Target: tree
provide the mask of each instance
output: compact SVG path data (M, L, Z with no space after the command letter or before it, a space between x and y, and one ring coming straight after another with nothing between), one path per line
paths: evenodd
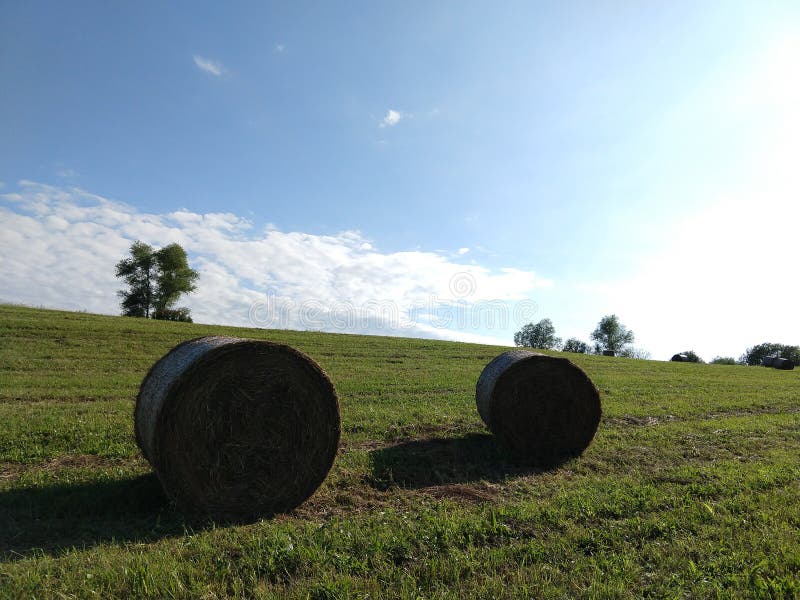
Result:
M569 338L565 343L563 347L563 352L584 353L589 353L591 349L587 343L577 339L578 338Z
M116 266L116 276L124 280L129 289L117 291L121 299L122 315L128 316L172 320L191 321L189 308L172 308L182 294L196 290L195 282L199 277L198 273L189 267L186 253L179 244L171 244L157 251L151 246L138 240L131 245L130 256L119 261Z
M800 366L800 347L774 343L763 343L747 349L740 359L742 363L753 366L762 364L763 359L768 356L778 356L792 361L795 366Z
M517 346L529 347L543 349L557 349L561 343L561 339L555 336L555 329L550 319L544 319L535 324L530 322L514 335L514 341Z
M596 342L596 350L605 351L613 351L618 354L622 353L626 347L633 343L634 339L634 333L626 328L619 320L617 316L612 314L606 316L601 319L596 328L591 334L591 339Z
M122 312L124 316L142 317L149 318L153 299L153 281L155 265L154 249L149 245L137 240L130 246L130 257L119 261L116 266L116 276L123 279L128 286L128 291L120 290L117 295L122 298L121 302Z

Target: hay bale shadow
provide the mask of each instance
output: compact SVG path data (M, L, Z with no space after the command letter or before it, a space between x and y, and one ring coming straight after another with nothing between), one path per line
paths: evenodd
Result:
M147 474L130 478L105 480L73 484L60 484L9 490L0 493L0 561L10 561L41 553L56 555L75 547L86 548L108 542L151 541L182 534L189 528L204 528L208 523L190 522L181 514L175 511L154 474Z
M370 485L383 490L396 486L415 489L439 485L465 483L478 481L501 482L508 479L556 469L573 458L573 455L550 456L533 459L522 456L499 444L494 436L489 434L470 434L456 438L433 438L410 441L370 451L372 469Z

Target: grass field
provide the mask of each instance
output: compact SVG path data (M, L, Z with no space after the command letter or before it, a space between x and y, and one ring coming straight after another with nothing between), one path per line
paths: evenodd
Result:
M423 340L216 327L0 306L0 597L307 598L399 597L404 598L735 597L798 598L800 589L800 370L785 372L765 368L661 362L569 355L596 382L603 398L603 417L595 441L582 456L547 472L537 472L502 454L484 428L474 406L474 385L483 367L502 348ZM170 507L134 442L132 410L139 383L152 363L180 341L216 332L289 343L318 361L334 380L341 399L343 434L339 456L326 482L310 500L290 514L247 525L223 525L187 519Z

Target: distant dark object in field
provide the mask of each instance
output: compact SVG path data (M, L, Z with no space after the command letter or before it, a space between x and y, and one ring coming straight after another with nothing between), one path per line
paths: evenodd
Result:
M683 354L676 354L672 356L671 361L678 362L689 362L689 357Z
M791 370L794 368L794 364L791 360L784 358L775 357L772 362L771 366L777 369L784 370Z
M476 400L478 411L484 422L500 441L515 451L537 461L546 462L560 456L580 454L591 443L600 421L601 407L599 392L587 375L567 358L554 357L523 350L504 352L491 361L482 372L476 386Z
M603 350L602 355L605 356L609 356L614 357L616 354L614 350Z
M774 365L774 361L778 358L774 356L767 356L762 359L762 366L769 367L775 366Z
M323 370L309 357L290 347L268 342L210 335L177 345L151 368L141 386L135 408L135 427L138 446L155 470L167 494L183 509L225 519L242 519L288 511L305 501L319 487L333 464L340 438L340 414L335 388Z

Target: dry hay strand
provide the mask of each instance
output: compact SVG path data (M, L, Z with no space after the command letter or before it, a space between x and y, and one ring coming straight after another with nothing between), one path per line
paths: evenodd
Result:
M793 361L785 358L775 357L772 361L771 366L776 369L783 370L791 370L795 367Z
M244 519L289 511L308 499L322 483L333 464L339 444L341 426L338 399L333 385L324 371L309 357L291 347L268 342L216 336L195 339L176 346L150 369L141 386L135 408L135 428L138 445L160 479L166 493L183 509L225 519Z
M547 462L562 457L580 455L591 443L600 421L601 407L599 392L588 376L567 358L554 357L523 350L505 352L494 359L485 367L476 385L476 401L479 414L487 426L502 443L518 453L538 462Z

